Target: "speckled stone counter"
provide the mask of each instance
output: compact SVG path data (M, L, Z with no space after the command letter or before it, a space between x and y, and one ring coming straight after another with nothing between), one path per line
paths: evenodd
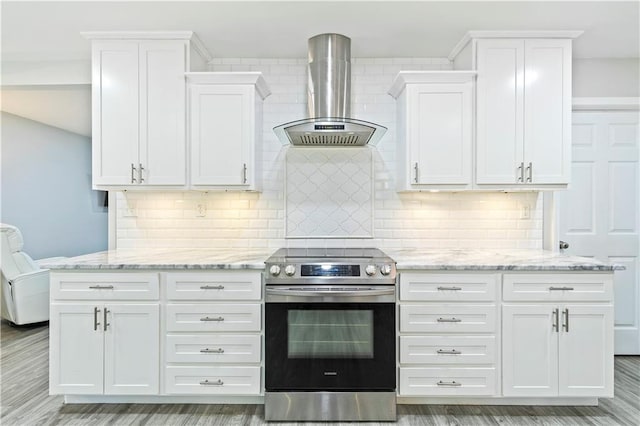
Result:
M543 250L474 250L450 249L412 249L392 250L383 250L397 262L397 269L402 270L416 269L423 270L451 270L455 271L476 270L532 271L603 271L624 270L624 266L606 263L583 257L571 256Z
M130 270L150 270L167 269L182 270L219 269L264 269L264 261L275 250L219 249L193 248L195 249L124 249L94 253L75 257L67 258L54 263L43 264L42 267L54 270L113 270L117 269Z

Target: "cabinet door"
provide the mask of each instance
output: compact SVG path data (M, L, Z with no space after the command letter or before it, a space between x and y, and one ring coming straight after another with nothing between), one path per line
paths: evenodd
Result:
M132 173L132 167L138 167L138 107L139 103L138 94L139 90L138 71L138 43L133 41L97 41L93 43L92 54L92 179L94 185L129 185L133 183L133 178L137 179L137 174Z
M410 112L408 134L410 144L412 175L411 185L432 184L471 184L472 122L471 82L465 84L425 84L413 85L407 89L409 93L409 108Z
M103 345L102 320L102 307L98 307L94 304L52 304L50 310L50 373L49 381L51 394L103 394ZM93 310L99 308L99 312Z
M556 319L554 313L556 305L510 305L504 304L503 310L503 396L535 396L539 397L558 396L558 334L553 327Z
M481 184L516 184L520 175L518 168L523 160L524 63L524 41L510 39L492 40L477 40L476 60L477 64L477 122L476 183Z
M186 119L186 86L184 74L186 70L186 45L184 41L165 40L141 41L139 58L140 80L140 160L136 167L143 166L141 175L145 184L158 185L184 185L186 178L186 165L185 161L186 143L185 123Z
M559 396L572 396L613 397L613 305L566 305L561 308L561 328L559 344Z
M132 394L157 394L159 390L159 305L155 304L144 305L120 304L110 304L106 306L107 312L103 319L107 323L104 327L105 347L104 365L105 389L105 394L127 395Z
M529 39L525 41L524 122L524 160L527 166L531 163L532 170L526 172L532 183L545 184L566 184L570 181L571 152L571 40L563 39Z
M250 147L252 143L255 123L253 104L253 87L238 85L206 85L192 85L190 89L191 184L196 185L249 186L253 173Z

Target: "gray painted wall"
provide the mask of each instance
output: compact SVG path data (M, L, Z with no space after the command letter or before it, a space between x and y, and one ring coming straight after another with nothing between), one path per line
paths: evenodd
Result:
M1 204L0 221L17 226L22 232L25 242L24 251L35 259L56 256L73 256L107 249L107 209L102 206L104 193L91 190L91 142L89 138L17 116L2 112L1 181Z
M574 59L572 80L574 97L640 97L640 59L636 58L612 59Z

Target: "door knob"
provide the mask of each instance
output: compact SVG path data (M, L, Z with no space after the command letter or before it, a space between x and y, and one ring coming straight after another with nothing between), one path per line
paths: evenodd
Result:
M559 244L559 248L562 250L568 249L570 244L564 241L560 241Z

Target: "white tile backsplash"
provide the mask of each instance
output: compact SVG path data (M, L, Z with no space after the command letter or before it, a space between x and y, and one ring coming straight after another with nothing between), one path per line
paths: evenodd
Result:
M352 116L388 127L388 131L377 147L371 150L374 164L373 238L286 238L285 203L285 161L288 148L281 145L272 130L276 125L306 117L306 59L218 58L210 63L211 71L262 71L272 93L264 102L263 157L263 189L262 193L234 192L123 192L117 194L116 243L118 248L173 247L179 248L200 247L267 248L315 246L328 246L398 248L542 248L542 197L532 192L510 193L396 193L395 188L395 100L386 93L399 70L452 69L447 58L352 58ZM523 204L531 207L530 219L520 219ZM206 206L205 217L197 217L198 203ZM322 217L310 217L311 221L321 221ZM313 215L315 210L307 210L308 215Z

